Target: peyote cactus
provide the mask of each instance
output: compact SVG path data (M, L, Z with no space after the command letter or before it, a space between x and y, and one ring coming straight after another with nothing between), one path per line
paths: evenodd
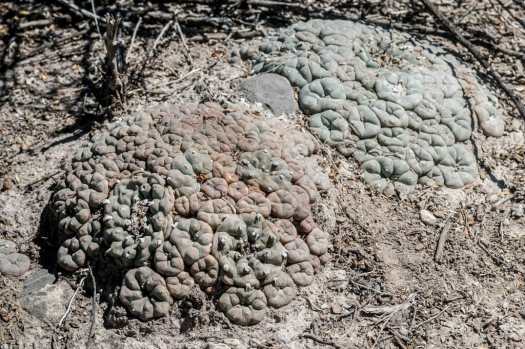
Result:
M315 155L316 147L311 137L281 120L270 120L239 109L225 110L214 103L194 106L161 106L149 112L138 112L124 121L109 123L74 155L72 162L66 166L67 175L51 199L50 206L57 223L59 244L58 263L64 270L73 271L86 266L91 259L106 259L125 274L119 298L130 314L143 320L167 315L173 302L184 298L197 289L210 294L220 292L218 306L232 322L243 325L252 325L262 320L268 307L278 308L286 305L296 296L296 287L309 285L320 262L328 259L329 237L316 224L310 207L319 197L319 190L327 189L329 181L319 168Z
M254 73L266 72L284 75L299 91L299 104L303 112L309 116L309 129L322 141L335 147L345 155L353 155L362 165L364 181L385 193L410 191L417 183L443 185L453 188L459 188L471 183L478 178L478 169L470 144L472 116L460 82L449 65L459 65L452 57L440 58L445 54L435 47L426 48L404 34L382 30L354 22L338 20L309 20L282 30L257 47L249 46L242 48L241 54L254 63ZM483 131L489 136L501 136L504 129L504 123L495 98L473 79L464 82L470 92L472 108Z

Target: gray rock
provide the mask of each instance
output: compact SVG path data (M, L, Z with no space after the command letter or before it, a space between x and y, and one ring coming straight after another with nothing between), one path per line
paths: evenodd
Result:
M434 225L437 223L437 219L430 211L426 210L421 210L420 213L420 217L421 221L427 225Z
M0 239L0 255L5 255L10 254L16 252L16 245L13 241L2 239Z
M33 316L44 322L53 324L57 324L60 320L67 308L67 304L73 293L73 291L67 282L61 281L56 284L48 284L38 290L28 287L34 292L27 292L27 294L25 289L21 302L23 307L27 311Z
M297 102L295 101L293 89L288 79L280 75L272 73L262 73L246 80L241 83L240 87L241 91L245 94L249 101L262 103L270 109L275 115L286 114L293 114L297 109Z

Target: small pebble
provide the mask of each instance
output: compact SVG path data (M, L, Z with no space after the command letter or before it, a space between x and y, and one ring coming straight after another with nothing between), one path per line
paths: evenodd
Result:
M343 309L341 305L337 303L332 303L331 306L331 310L333 314L341 314L343 311Z
M420 217L421 221L427 225L436 225L437 221L437 218L429 211L424 209L420 211Z
M417 243L415 246L415 250L419 252L420 251L424 250L425 249L425 245L421 243Z
M11 177L5 177L2 184L1 189L1 191L8 191L12 189L14 185Z
M330 289L341 290L345 289L348 285L349 281L349 279L346 271L342 269L337 269L333 270L327 271L328 282L328 286Z
M514 204L512 208L512 216L518 218L520 218L524 216L525 214L525 208L523 204Z

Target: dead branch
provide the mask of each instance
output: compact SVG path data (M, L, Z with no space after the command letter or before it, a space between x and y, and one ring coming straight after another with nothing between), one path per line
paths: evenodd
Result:
M104 65L103 90L105 92L104 96L107 100L103 100L103 106L111 106L114 95L117 97L122 105L126 103L126 86L127 78L126 74L125 47L119 36L121 17L113 17L108 15L106 19L107 28L104 40L104 44L106 49L106 53Z
M512 88L505 83L500 75L494 70L476 47L460 33L459 29L447 18L446 18L430 0L422 0L425 5L428 9L454 36L475 58L491 76L495 79L498 84L516 106L522 118L525 120L525 106L521 101L521 100L515 93Z

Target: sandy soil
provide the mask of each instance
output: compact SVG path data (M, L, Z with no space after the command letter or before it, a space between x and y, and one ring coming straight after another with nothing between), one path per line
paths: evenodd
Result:
M71 275L56 269L54 258L55 248L49 242L44 210L58 178L62 175L61 166L92 132L108 120L100 114L94 97L86 86L103 56L103 46L85 19L71 27L69 18L58 18L61 12L52 12L54 25L30 27L14 38L1 34L4 65L0 68L2 96L0 110L0 238L15 241L19 251L31 257L31 269L21 277L0 276L0 348L421 348L525 348L525 301L524 284L525 206L524 126L512 105L484 75L479 75L501 98L505 111L506 130L503 137L488 139L477 132L475 136L482 175L479 183L460 190L421 188L405 197L386 197L371 191L360 181L358 165L325 146L320 146L325 160L323 166L335 184L315 209L322 226L332 237L332 261L319 273L311 286L301 289L299 297L283 309L273 312L259 325L247 328L232 325L214 307L213 301L187 302L174 307L169 317L146 323L126 318L122 311L107 312L112 299L98 283L94 338L88 343L90 328L93 324L92 283L86 271ZM214 101L224 104L244 102L237 85L249 75L250 66L231 57L245 40L240 38L181 41L177 31L171 31L160 42L153 57L147 58L156 37L138 37L129 57L130 71L145 66L140 84L130 85L127 105L115 108L113 118L124 118L132 111L161 102L176 103ZM505 72L517 67L511 84L522 94L525 89L519 59L497 56L493 64ZM462 25L493 10L488 0L479 5L467 2L453 14L463 18ZM442 37L427 37L429 41L446 47L477 69L466 53ZM34 277L53 273L46 295L32 293ZM512 34L519 39L499 42L522 50L523 30L517 27ZM9 4L0 6L6 19L0 27L0 33L11 30L6 16L19 8ZM436 217L435 224L425 224L420 217L425 209ZM440 258L435 260L438 241L445 233L447 237ZM496 28L504 28L514 17L504 15ZM377 18L388 18L382 11L368 6ZM60 322L70 301L72 311ZM302 125L302 118L299 113L293 120ZM274 30L263 23L258 30ZM401 17L411 14L401 6ZM474 6L473 14L467 16L469 6ZM36 303L49 300L49 307ZM508 11L521 19L520 12ZM85 276L83 287L78 286Z

